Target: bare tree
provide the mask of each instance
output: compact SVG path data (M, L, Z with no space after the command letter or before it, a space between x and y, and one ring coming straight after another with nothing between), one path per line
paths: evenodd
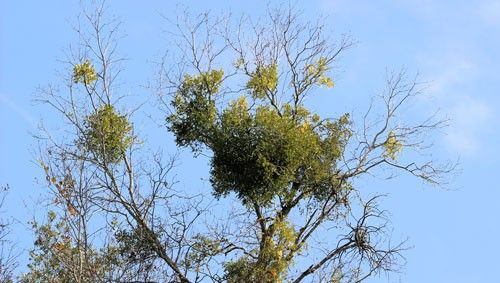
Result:
M32 255L29 272L22 277L25 282L109 282L141 281L189 282L183 263L192 243L190 239L195 230L194 223L206 209L203 198L199 196L188 196L171 188L174 183L169 174L175 163L175 157L165 158L161 151L150 153L144 146L134 129L132 121L134 111L123 112L117 109L128 99L120 95L116 81L120 73L122 60L117 55L117 41L119 37L119 21L105 17L105 2L83 11L75 31L80 37L79 44L70 48L68 59L64 62L67 66L64 90L51 86L41 89L36 101L48 106L60 116L66 124L60 132L48 131L43 125L37 138L40 146L39 162L44 171L51 194L50 205L51 211L45 224L34 221L34 230L39 235Z

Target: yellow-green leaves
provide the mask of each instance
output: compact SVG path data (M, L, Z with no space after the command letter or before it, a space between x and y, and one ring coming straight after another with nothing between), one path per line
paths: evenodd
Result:
M94 113L88 116L86 120L86 132L84 144L91 151L99 158L110 163L116 163L120 161L124 153L132 143L133 139L131 134L132 128L126 116L118 113L111 104L105 104Z
M332 79L323 75L319 78L318 83L321 85L323 85L329 88L335 87L334 86L334 84Z
M387 138L386 142L384 144L384 156L385 158L389 158L393 160L396 160L397 156L403 148L403 144L398 140L396 134L392 131L390 131Z
M325 74L328 70L328 63L326 58L322 57L321 56L316 64L309 64L306 69L305 76L306 81L311 84L317 83L317 84L325 86L329 88L333 87L334 83L332 79Z
M96 81L97 79L97 75L95 69L89 60L88 59L83 62L79 64L76 64L73 68L73 82L76 83L82 83L86 85L88 85Z
M263 241L258 260L256 260L245 255L236 260L225 263L226 277L227 282L231 283L242 282L254 282L277 283L284 282L286 275L288 269L293 262L288 256L290 253L297 252L297 246L295 242L297 235L292 225L286 220L273 222L273 236L268 236Z
M222 120L224 124L222 125L225 127L232 127L248 125L251 123L251 116L249 112L249 107L245 96L240 96L238 99L230 103L229 107L224 111Z
M247 87L251 90L253 97L256 98L262 99L266 97L267 92L273 92L277 89L278 80L277 63L272 63L268 65L259 64L256 69L251 75L250 79L247 83Z
M218 70L212 70L208 72L204 72L196 76L186 75L184 76L184 80L181 89L186 89L195 88L201 92L205 92L209 94L214 94L218 92L221 85L224 73L223 68Z
M47 177L48 175L49 177L49 168L45 163L44 161L40 159L39 161L38 161L40 165L44 171Z

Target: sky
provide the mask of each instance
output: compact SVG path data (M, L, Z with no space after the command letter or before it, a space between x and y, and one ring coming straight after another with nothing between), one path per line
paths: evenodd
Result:
M388 181L377 179L360 180L361 190L388 193L382 204L390 213L396 237L407 237L412 248L405 253L407 264L403 271L388 278L375 278L368 282L496 282L498 277L500 245L497 239L500 233L499 188L497 180L500 143L499 119L500 93L500 0L454 1L423 0L385 1L312 0L296 2L297 9L303 10L304 18L326 17L326 24L332 28L332 39L346 33L356 40L357 44L342 56L333 93L314 98L310 102L312 108L323 113L362 110L372 96L383 88L386 70L404 69L410 74L419 73L421 80L429 83L424 96L412 104L414 116L425 116L438 110L439 114L450 119L450 126L440 131L434 138L434 146L429 153L434 160L459 160L459 166L450 183L444 188L431 187L405 175ZM61 61L69 44L76 43L77 38L71 28L79 11L79 2L66 0L29 1L25 0L10 1L0 0L0 185L9 184L10 190L3 214L15 220L12 230L20 252L25 255L32 242L27 222L38 208L32 204L44 189L36 180L42 178L42 171L36 163L36 144L32 136L41 120L55 128L61 125L45 108L32 102L38 87L53 83L60 83L58 72L64 70ZM160 15L172 15L180 2L156 1L109 1L111 13L122 21L121 29L125 36L120 42L119 51L127 59L124 65L124 81L128 82L128 91L145 101L151 98L151 92L143 87L155 73L153 61L168 47L165 21ZM195 12L210 10L215 13L228 11L260 15L265 12L266 1L182 1L183 6ZM208 191L206 160L192 159L189 153L181 152L182 164L178 167L181 187L196 186ZM172 138L159 128L154 131L167 144L173 146Z

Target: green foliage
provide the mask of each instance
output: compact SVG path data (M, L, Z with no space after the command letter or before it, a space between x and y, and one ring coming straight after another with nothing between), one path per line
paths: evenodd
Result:
M348 119L344 118L334 121L320 122L318 118L302 107L293 112L290 105L286 106L282 116L274 108L267 106L258 106L254 113L250 112L244 99L240 98L237 102L231 103L221 116L220 126L211 138L211 148L213 152L211 178L214 188L214 192L218 197L234 191L245 202L250 199L263 204L269 203L275 196L286 197L297 192L290 191L290 186L295 182L312 185L332 181L332 175L331 168L334 168L346 142L350 135ZM317 192L314 196L320 196L321 192Z
M125 115L121 115L116 111L112 105L105 104L94 113L90 115L86 118L86 130L83 144L100 159L109 163L116 163L120 161L124 153L133 142L132 131L132 127Z
M403 144L397 139L396 135L392 130L388 135L386 142L384 143L384 147L385 151L384 152L384 156L385 158L389 158L393 160L396 160L397 156L401 151L403 148Z
M289 252L295 252L297 248L294 242L297 236L293 227L286 221L279 221L274 224L274 237L267 237L264 242L264 245L260 252L258 259L252 259L247 256L243 256L236 260L225 263L226 282L262 282L277 283L282 282L292 261L287 255Z
M153 245L147 235L145 230L137 228L130 231L121 229L116 232L115 236L117 244L117 249L120 255L125 256L129 262L139 262L144 263L149 261L154 257L155 253L152 247Z
M4 206L7 194L10 188L8 184L4 185L0 183L0 283L13 283L15 276L14 272L18 265L17 256L12 253L13 250L12 247L13 242L10 239L12 235L10 235L11 231L11 227L12 221L5 217L6 210Z
M88 59L83 62L79 64L76 64L73 68L73 82L76 83L83 83L84 85L88 85L96 81L98 77L94 68L90 61Z
M223 100L216 92L223 82L211 71L194 77L186 75L171 103L174 111L167 118L170 130L174 132L178 146L190 146L196 153L203 146L212 151L210 178L214 196L221 197L233 193L245 204L269 208L278 197L284 204L301 195L301 200L308 199L318 201L334 197L341 203L347 203L352 186L338 175L337 165L352 134L350 117L347 113L336 119L322 119L319 115L312 113L302 104L295 102L277 104L271 99L278 86L278 66L276 62L268 65L258 64L246 85L250 92L248 96L242 95L225 105L216 107L216 99ZM259 248L250 252L258 256L245 255L224 264L227 282L281 282L285 277L294 257L303 247L296 244L297 235L292 225L282 219L275 221L266 233ZM206 260L220 252L220 244L207 238L199 238L193 247L193 251L185 261L189 268L198 271ZM326 75L328 64L326 58L319 58L317 63L308 65L303 75L305 84L332 87L334 82ZM236 70L248 63L240 58L234 63ZM252 99L253 105L249 105L248 98Z
M255 268L255 261L250 259L248 256L244 256L234 261L224 262L225 274L226 274L224 279L229 283L238 283L246 280L246 282L262 282L262 278L266 278L262 271Z
M169 124L169 129L175 133L177 143L183 146L190 145L195 149L199 142L206 141L206 136L211 130L215 122L217 113L215 104L211 97L219 91L224 73L222 69L203 73L197 76L185 75L182 85L180 86L172 103L176 111L166 119Z
M107 274L113 271L113 267L117 262L117 250L111 247L107 247L99 251L89 247L85 248L82 243L78 244L71 240L70 233L70 229L66 221L58 218L55 212L49 211L47 217L47 223L41 225L36 222L32 223L36 236L35 247L30 252L30 261L28 265L29 271L21 276L20 281L28 283L42 283L47 282L58 283L81 282L102 282L106 281Z
M197 151L201 145L206 146L212 150L213 156L211 163L211 179L215 196L222 196L234 191L245 204L250 200L266 205L276 196L289 197L299 190L307 188L321 188L309 194L315 197L321 197L328 194L339 183L333 171L346 143L351 134L349 116L345 115L337 120L322 120L317 114L311 114L304 106L294 107L289 104L284 104L281 113L276 108L265 104L258 106L252 111L243 95L231 103L219 113L211 97L221 84L222 71L211 71L196 77L186 75L172 103L175 112L166 119L176 137L177 144L181 146L190 146ZM274 90L277 85L277 63L266 66L260 65L253 74L247 85L251 89L253 98L265 98L265 92ZM325 59L320 59L317 66L309 68L319 79L327 69ZM291 188L294 183L302 183L301 188Z
M233 62L233 66L237 69L238 69L245 65L245 59L243 57L239 57L241 58L236 59L234 63Z
M277 67L278 67L276 63L272 63L268 65L261 64L257 65L256 70L251 74L251 78L247 83L247 88L249 88L252 92L253 97L261 99L265 98L267 93L275 91L278 83L278 76Z
M218 92L221 85L224 74L224 71L221 69L217 70L212 70L209 72L204 72L197 76L193 76L187 75L184 78L184 83L182 87L193 91L210 95L216 94Z
M296 244L295 246L296 233L293 227L286 221L274 222L274 238L266 238L264 248L261 252L261 265L263 265L262 269L266 271L266 277L269 282L281 282L283 277L285 276L288 268L291 263L291 259L286 257L287 254L297 249Z

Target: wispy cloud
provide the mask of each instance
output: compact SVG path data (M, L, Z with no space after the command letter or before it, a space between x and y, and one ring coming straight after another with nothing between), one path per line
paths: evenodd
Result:
M429 52L420 58L422 74L430 81L427 91L438 106L443 114L450 119L450 126L445 129L446 133L443 137L443 142L453 154L458 154L464 157L475 157L481 155L490 143L493 126L492 122L499 118L495 111L495 97L491 95L495 90L485 79L485 74L496 71L485 65L480 53L474 47L461 49L450 49L449 53L440 51ZM448 41L443 39L442 45L453 45Z
M459 101L452 107L451 112L452 124L445 138L448 145L451 146L453 150L457 150L462 155L469 155L469 156L478 154L485 144L484 143L487 139L489 128L490 130L493 113L490 105L484 101L478 99L474 99L469 96L458 97Z
M13 100L6 95L2 94L0 94L0 108L4 107L9 109L18 116L16 117L19 118L27 124L33 128L35 128L37 125L36 119L27 111L22 107L20 106ZM12 121L15 121L15 118L13 116Z
M463 156L475 156L481 153L482 148L485 148L491 126L490 122L494 117L493 105L486 95L484 96L477 92L471 93L472 85L480 81L480 78L483 71L479 66L475 57L468 53L455 52L446 56L447 55L432 54L426 64L427 73L432 78L429 90L430 94L436 98L443 107L443 111L451 120L451 124L444 138L445 144L449 147L451 151L456 152Z
M457 93L458 89L477 75L477 69L476 65L469 56L456 54L448 57L442 56L435 54L437 58L433 58L436 60L429 60L424 68L429 69L429 75L432 77L429 91L434 95L441 97L448 96L454 93Z

